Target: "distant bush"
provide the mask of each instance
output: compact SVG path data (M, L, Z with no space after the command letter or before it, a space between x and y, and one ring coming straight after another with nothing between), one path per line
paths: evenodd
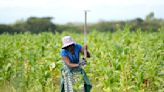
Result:
M46 32L50 32L55 33L56 27L57 26L53 23L51 21L52 18L50 17L45 17L41 18L35 17L31 17L29 18L25 21L22 20L16 21L17 22L11 25L7 25L1 24L0 27L0 34L7 32L8 33L21 33L28 32L35 33Z
M29 17L28 19L24 21L25 20L20 20L15 22L14 24L10 25L1 24L0 27L0 34L5 33L22 33L26 32L35 33L46 32L50 32L55 33L56 31L60 33L64 32L62 31L77 33L82 33L84 28L84 27L83 23L76 23L58 24L54 24L52 21L51 23L52 17L41 17L43 18L35 17ZM162 19L158 19L154 17L154 13L152 12L146 16L145 19L145 20L141 18L137 18L132 20L122 21L101 21L96 23L90 24L88 22L87 31L89 32L92 30L98 30L101 32L114 32L120 30L118 31L123 31L127 25L131 32L132 31L136 31L139 29L143 31L150 32L156 32L161 28L164 26L164 20Z
M13 33L18 31L12 27L13 26L2 24L0 24L0 34L5 33Z
M74 23L68 23L66 24L60 24L56 25L56 31L62 33L64 31L76 33L81 33L83 30L83 25L76 23L78 24Z

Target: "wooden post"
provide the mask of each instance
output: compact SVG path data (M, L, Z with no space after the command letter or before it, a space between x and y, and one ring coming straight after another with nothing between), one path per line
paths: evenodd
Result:
M85 18L84 21L85 19L84 28L84 46L88 45L87 44L87 14L88 10L86 10L84 11L85 15L84 14ZM84 57L86 60L87 55L87 51L85 47L84 52Z

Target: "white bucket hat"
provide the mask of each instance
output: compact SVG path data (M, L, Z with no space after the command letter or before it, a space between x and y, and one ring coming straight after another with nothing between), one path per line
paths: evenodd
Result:
M62 39L63 46L61 47L63 48L76 43L74 41L71 37L72 36L64 36Z

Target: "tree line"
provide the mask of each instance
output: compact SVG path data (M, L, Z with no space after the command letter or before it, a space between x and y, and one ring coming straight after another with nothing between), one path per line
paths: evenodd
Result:
M13 24L0 24L0 34L5 33L22 33L27 32L34 33L47 32L51 32L53 33L58 32L62 33L60 32L66 31L80 33L82 30L83 32L83 23L74 23L60 24L56 24L52 22L52 17L30 17L26 20L21 20L17 21ZM145 19L140 18L132 19L134 20L120 21L100 21L97 23L92 23L88 24L88 30L94 30L104 32L114 32L118 30L124 30L125 26L128 26L130 30L131 31L135 31L139 29L143 31L151 31L155 32L159 30L160 28L164 27L164 21L163 19L159 19L154 17L154 13L152 12L146 16Z
M52 22L51 21L52 17L45 17L41 18L37 17L31 17L29 18L25 21L21 20L17 21L13 24L8 25L4 24L0 24L0 34L5 32L10 33L20 33L29 32L34 33L47 32L51 32L55 33L56 25Z

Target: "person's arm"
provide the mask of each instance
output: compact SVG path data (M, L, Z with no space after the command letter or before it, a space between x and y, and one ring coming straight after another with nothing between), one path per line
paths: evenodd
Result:
M78 67L79 65L80 64L75 64L71 63L68 57L62 57L62 58L66 65L68 65L68 66L73 68L74 67Z
M87 45L81 48L81 51L84 55L84 51L86 48L87 52L87 56L88 58L91 57L90 53L87 48Z

